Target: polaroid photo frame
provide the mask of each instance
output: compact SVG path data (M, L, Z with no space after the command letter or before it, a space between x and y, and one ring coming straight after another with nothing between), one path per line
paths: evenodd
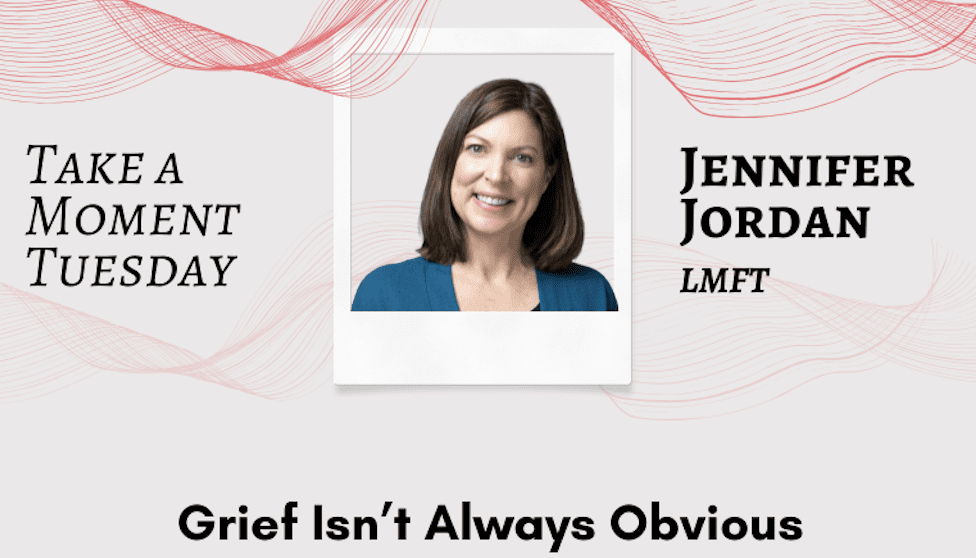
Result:
M612 29L432 29L407 49L413 64L402 79L381 94L365 99L334 98L334 380L337 385L625 385L631 382L632 321L631 130L631 46ZM588 238L577 262L595 268L592 258L600 258L601 270L611 282L620 309L615 312L352 312L351 305L365 262L384 252L397 254L395 262L413 258L420 245L419 206L436 144L456 105L467 92L487 80L511 77L538 84L547 90L563 122ZM353 237L366 234L370 237L367 243ZM605 261L612 253L612 271Z

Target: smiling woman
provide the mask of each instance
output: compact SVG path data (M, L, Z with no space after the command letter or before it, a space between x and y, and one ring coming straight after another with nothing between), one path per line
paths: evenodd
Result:
M459 103L443 133L434 156L421 207L421 227L424 239L419 258L373 270L360 284L352 310L517 311L591 311L618 310L610 283L596 270L573 263L583 244L583 223L561 122L546 92L539 85L508 79L488 82L474 89Z

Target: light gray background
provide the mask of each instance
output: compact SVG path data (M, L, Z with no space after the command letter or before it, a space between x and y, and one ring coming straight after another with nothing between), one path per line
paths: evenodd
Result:
M599 389L477 389L321 390L301 400L278 404L182 377L101 374L43 399L0 407L0 526L0 553L12 556L54 556L93 549L103 556L236 556L547 555L548 543L424 542L421 534L437 504L448 504L455 515L462 500L471 500L480 515L588 515L598 520L592 542L566 541L558 556L948 556L972 555L972 525L976 523L972 425L976 423L976 388L889 365L869 373L824 377L766 405L717 419L674 423L639 421L622 414ZM26 288L23 230L31 194L25 144L55 140L88 151L114 149L177 150L193 183L211 199L236 199L257 208L241 221L239 277L226 291L176 297L50 290L49 297L203 354L218 348L282 250L330 206L332 100L326 95L260 76L174 72L127 94L60 108L0 103L0 249L0 281ZM714 153L900 152L911 155L920 181L911 193L873 195L870 239L838 245L826 242L696 241L693 247L716 257L772 267L778 276L837 294L883 303L915 301L926 292L932 240L976 262L971 210L976 190L969 155L976 109L971 100L976 71L969 65L892 77L830 107L786 118L756 121L710 119L694 112L649 63L634 57L634 236L678 243L682 234L679 148L690 144ZM606 520L621 503L648 506L656 499L673 515L702 516L710 503L729 515L800 515L806 535L796 543L618 541ZM281 52L300 34L317 3L156 1L150 6ZM186 541L175 521L183 507L198 501L225 515L246 503L256 515L278 515L289 499L301 502L297 541ZM606 27L583 3L562 1L477 3L444 0L437 13L437 26ZM378 515L387 500L411 510L411 541L397 542L384 522L379 542L312 541L308 515L313 504L324 504L327 514ZM764 189L730 200L708 197L713 204L772 205ZM209 254L211 243L186 250Z

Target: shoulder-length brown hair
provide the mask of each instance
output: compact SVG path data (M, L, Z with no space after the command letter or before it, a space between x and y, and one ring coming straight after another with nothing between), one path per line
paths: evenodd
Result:
M457 106L441 137L432 162L422 202L420 220L424 243L418 252L428 260L446 265L466 261L465 229L451 201L451 185L456 163L461 153L465 136L473 129L501 114L517 110L523 111L535 121L541 134L546 166L554 172L535 212L527 222L522 241L537 268L548 273L567 269L582 249L584 234L583 220L575 188L564 132L554 106L545 91L538 85L513 79L501 79L482 84L466 95Z

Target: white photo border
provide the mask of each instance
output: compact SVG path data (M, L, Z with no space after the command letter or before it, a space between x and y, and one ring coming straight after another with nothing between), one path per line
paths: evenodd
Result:
M608 54L613 56L613 218L614 288L620 311L613 312L351 312L351 99L334 97L334 330L334 381L336 385L628 385L632 378L632 194L631 177L632 46L611 29L433 29L408 48L406 54Z

